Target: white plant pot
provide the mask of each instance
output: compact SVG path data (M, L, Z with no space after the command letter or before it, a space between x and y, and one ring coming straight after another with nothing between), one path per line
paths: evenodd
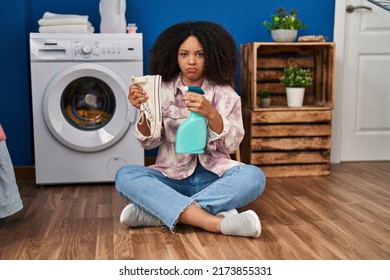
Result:
M288 108L289 107L301 107L303 104L305 89L306 88L296 88L286 87L287 101Z
M298 30L282 29L274 29L276 30L271 30L271 36L274 42L294 42L296 39L298 34Z

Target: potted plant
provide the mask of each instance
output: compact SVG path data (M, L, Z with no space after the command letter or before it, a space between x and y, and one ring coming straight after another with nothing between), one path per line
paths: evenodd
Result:
M286 87L287 99L287 105L290 107L299 107L303 105L303 100L305 91L305 87L309 86L313 84L313 80L308 69L304 69L298 66L290 66L283 69L283 75L280 79L281 83Z
M276 9L277 14L271 15L272 21L270 22L266 20L263 23L264 26L268 28L268 30L271 34L273 41L278 42L291 42L295 41L298 34L298 29L305 29L306 25L297 17L298 11L293 9L288 12L282 7Z
M261 107L269 107L271 103L270 93L267 91L261 91L259 94L259 96L261 100Z

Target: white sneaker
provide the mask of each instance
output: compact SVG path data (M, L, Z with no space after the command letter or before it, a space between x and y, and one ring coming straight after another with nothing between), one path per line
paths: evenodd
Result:
M237 209L233 208L234 209L231 209L225 212L227 212L233 214L238 214L238 213Z
M120 221L122 225L129 227L133 227L154 226L158 226L162 225L162 224L161 220L154 216L144 211L132 203L129 203L122 211L121 215L120 216Z
M216 215L220 215L223 216L223 213L227 213L225 212L233 214L238 214L238 213L237 209L234 208L226 211L222 211L216 214Z
M148 75L146 76L136 77L132 77L132 83L140 85L145 91L149 97L147 101L141 104L140 111L141 112L139 120L142 122L145 117L147 122L152 138L160 138L161 134L162 125L161 102L160 92L161 86L161 75Z
M224 218L221 222L221 230L222 234L227 235L231 235L249 237L256 237L260 236L261 232L261 225L260 220L256 213L252 210L248 210L238 214L229 213L224 211L218 214L224 216Z

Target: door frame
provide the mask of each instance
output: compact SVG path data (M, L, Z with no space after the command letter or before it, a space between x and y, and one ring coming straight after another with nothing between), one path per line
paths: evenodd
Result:
M346 13L345 9L347 5L348 0L335 0L334 32L333 31L334 42L336 42L335 82L334 89L335 92L334 97L334 107L332 119L332 124L331 163L340 163L341 155L342 120L343 99L344 85L344 81L343 77L344 69L345 35L346 21Z

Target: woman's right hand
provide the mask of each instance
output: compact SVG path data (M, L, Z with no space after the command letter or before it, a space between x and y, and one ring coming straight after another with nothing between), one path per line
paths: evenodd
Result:
M135 107L139 109L140 109L141 104L147 100L148 98L147 94L143 89L142 87L136 84L132 84L129 89L129 91L128 98L130 103ZM137 124L138 130L145 136L149 136L151 135L149 127L145 118L143 118L141 122Z
M140 109L141 104L147 100L148 98L147 94L143 89L142 87L136 84L132 84L129 89L129 91L128 98L130 103L135 107L139 109Z

